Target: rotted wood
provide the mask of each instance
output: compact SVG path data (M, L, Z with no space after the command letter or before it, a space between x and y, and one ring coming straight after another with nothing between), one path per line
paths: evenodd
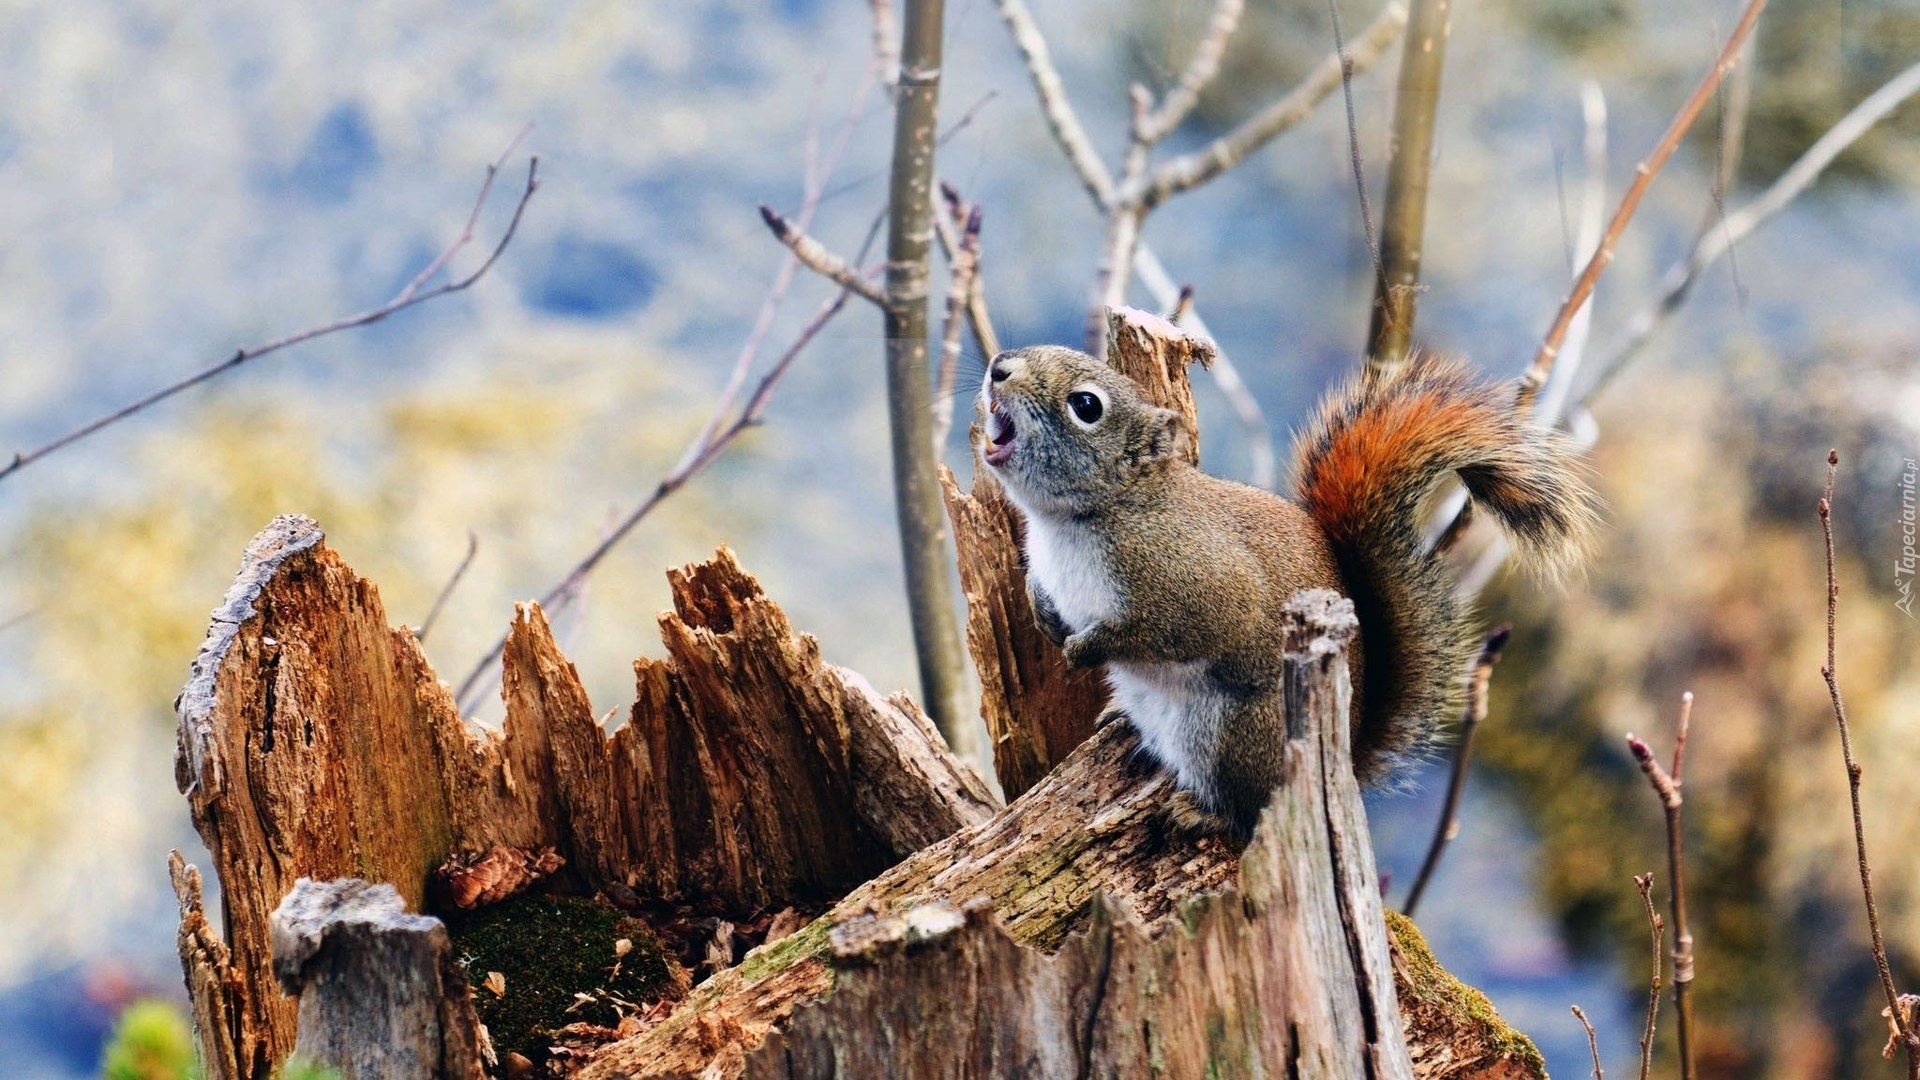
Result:
M1213 837L1196 842L1169 834L1163 811L1169 793L1167 777L1128 763L1134 739L1123 726L1105 728L999 816L935 845L854 892L815 925L707 982L660 1027L603 1051L583 1075L602 1078L694 1075L772 1077L1205 1076L1412 1077L1373 862L1347 743L1348 680L1342 649L1354 629L1350 603L1329 593L1308 593L1289 607L1287 777L1243 856Z
M990 735L996 774L1010 800L1029 789L1089 736L1108 695L1097 671L1069 669L1058 650L1038 631L1027 595L1021 558L1022 520L990 472L976 468L970 491L962 492L952 472L942 469L941 481L956 544L962 586L967 604L967 641L982 686L982 715ZM1187 369L1193 362L1209 367L1215 354L1211 341L1189 335L1152 313L1130 308L1109 310L1108 361L1133 379L1150 401L1180 412L1192 437L1183 450L1190 461L1198 462L1197 420ZM975 423L971 437L977 454L981 428Z
M408 629L389 626L376 588L344 566L310 518L279 517L252 542L177 703L181 726L175 773L222 885L224 943L213 936L200 910L197 872L175 871L182 907L182 955L209 1077L265 1080L296 1043L296 1003L273 988L267 930L269 915L298 878L359 878L392 884L409 910L424 910L433 871L449 858L508 850L558 854L563 886L584 893L618 882L646 898L703 899L742 913L803 898L830 900L952 831L985 820L997 807L981 780L949 755L926 717L905 697L884 698L856 675L824 662L814 639L798 633L728 552L670 574L676 608L658 619L668 658L635 663L638 694L628 723L608 737L536 605L519 607L504 658L505 727L494 733L464 722Z
M281 989L298 1001L298 1034L293 1055L331 1067L345 1080L482 1080L485 1072L479 1049L482 1042L465 972L455 958L445 926L435 917L407 913L399 893L390 885L351 879L322 882L302 878L274 911L270 926L273 969Z

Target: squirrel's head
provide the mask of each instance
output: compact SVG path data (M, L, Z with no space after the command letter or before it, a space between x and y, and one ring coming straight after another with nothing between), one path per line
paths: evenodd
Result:
M1131 486L1177 461L1190 434L1178 412L1146 402L1132 381L1105 363L1077 350L1056 346L1039 346L1001 352L988 366L980 395L985 424L982 457L1024 511L1070 516L1112 503Z

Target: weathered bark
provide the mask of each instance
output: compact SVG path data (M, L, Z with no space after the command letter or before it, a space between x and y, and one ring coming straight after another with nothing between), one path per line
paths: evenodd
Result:
M346 1080L479 1080L485 1075L480 1053L479 1024L470 1001L467 975L453 955L445 925L430 916L408 914L394 887L351 879L322 883L302 878L273 913L270 931L275 975L282 989L299 1002L295 1056L333 1068Z
M451 856L508 848L561 852L565 887L585 893L617 882L651 898L704 900L741 913L798 900L829 901L923 846L994 812L995 804L979 778L949 756L926 718L905 697L883 698L857 676L828 664L724 549L713 561L671 573L676 609L659 620L669 658L635 663L639 692L628 723L610 737L598 725L572 665L559 654L537 605L519 608L504 659L507 717L502 732L485 732L463 721L408 630L388 627L376 589L342 564L311 519L283 516L254 540L181 695L178 778L222 884L226 948L199 928L197 877L175 874L183 905L182 954L211 1077L264 1078L295 1044L295 1005L273 989L265 929L269 914L298 879L356 877L393 884L410 910L423 910L432 872Z
M1087 738L1107 697L1098 672L1069 669L1060 653L1037 629L1027 593L1021 551L1022 521L991 473L978 468L970 491L962 494L952 474L942 469L942 483L958 553L961 582L968 608L967 641L982 686L982 716L991 740L995 770L1009 800L1026 791ZM1189 336L1156 315L1125 307L1108 311L1108 361L1135 381L1149 401L1180 412L1194 438L1184 450L1190 461L1198 462L1197 420L1186 368L1194 362L1208 367L1214 354L1210 341ZM977 452L980 428L975 423L972 440Z

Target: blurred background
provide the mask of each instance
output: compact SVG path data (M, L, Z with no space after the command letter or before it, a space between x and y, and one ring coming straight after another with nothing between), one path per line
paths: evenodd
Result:
M810 126L830 140L856 100L869 60L869 8L853 0L671 3L414 0L370 6L78 1L0 5L0 447L28 448L238 348L381 303L457 234L487 163L528 120L544 183L502 262L471 291L262 359L0 482L0 1042L11 1077L94 1076L105 1032L129 1002L182 998L164 859L172 846L205 863L172 778L173 697L249 537L277 512L310 513L400 621L418 623L476 535L477 557L425 647L444 678L456 681L505 628L514 601L545 593L668 468L703 422L783 257L754 207L798 208ZM1631 730L1666 752L1681 691L1698 694L1686 785L1705 1076L1891 1076L1854 870L1844 774L1821 680L1823 568L1815 509L1828 446L1840 447L1841 673L1866 771L1866 816L1891 951L1906 986L1920 977L1920 626L1894 606L1903 473L1920 446L1920 106L1907 106L1853 146L1814 188L1706 273L1687 305L1595 404L1597 473L1612 519L1596 569L1561 593L1496 579L1483 606L1517 630L1494 682L1457 841L1419 913L1438 956L1540 1044L1556 1076L1588 1070L1573 1002L1593 1016L1610 1069L1630 1068L1645 998L1646 930L1630 874L1665 866L1658 807L1622 743ZM1506 377L1530 358L1569 281L1569 215L1583 176L1581 83L1606 92L1609 205L1739 14L1733 0L1490 0L1455 5L1430 206L1418 337ZM915 686L888 487L879 317L858 306L828 327L781 386L766 423L643 525L598 572L556 628L603 712L629 701L632 658L656 652L664 569L728 544L829 656L886 688ZM1372 283L1338 95L1242 168L1156 212L1145 233L1239 366L1281 437L1330 383L1356 368ZM943 148L938 171L983 207L987 300L1004 343L1079 342L1102 224L1048 134L1007 29L988 0L949 0L943 118L978 110ZM1856 102L1920 57L1920 9L1897 0L1776 0L1759 25L1742 164L1724 203L1742 206ZM1209 13L1206 0L1051 0L1038 12L1073 98L1110 159L1124 148L1128 82L1167 87ZM1717 118L1711 109L1632 224L1598 293L1592 350L1606 356L1711 213ZM1319 0L1252 0L1222 75L1169 149L1192 149L1284 91L1333 44ZM867 95L811 231L850 253L883 203L891 112ZM1376 841L1397 902L1427 846L1446 770L1439 762L1372 803ZM1359 141L1378 208L1396 58L1353 84ZM1213 384L1199 380L1209 470L1244 479L1248 444ZM768 337L770 357L828 293L803 275ZM482 220L481 248L502 226L523 174L516 159ZM1340 0L1351 36L1377 9Z

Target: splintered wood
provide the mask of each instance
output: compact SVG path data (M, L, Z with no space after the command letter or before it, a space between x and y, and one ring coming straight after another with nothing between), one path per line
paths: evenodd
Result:
M1516 1035L1492 1052L1486 1028L1467 1049L1453 1044L1470 1019L1444 1009L1452 994L1419 990L1441 1006L1418 1033L1402 1031L1395 982L1433 972L1393 963L1344 724L1350 691L1342 647L1353 630L1349 604L1323 592L1302 595L1291 609L1286 694L1298 722L1290 727L1286 779L1248 850L1238 855L1217 838L1194 841L1170 835L1162 812L1170 781L1129 759L1135 740L1122 726L1105 727L1001 815L938 843L857 890L806 931L757 952L700 987L663 1025L600 1052L585 1077L1069 1076L1544 1077L1532 1047Z
M183 911L182 953L212 1077L265 1078L295 1044L295 1002L273 988L266 920L297 879L356 877L394 885L410 910L425 910L432 873L452 856L479 856L499 848L559 853L563 887L584 894L617 882L649 897L709 900L741 913L802 898L828 902L931 842L988 817L996 806L980 779L949 756L925 716L904 697L883 698L856 675L830 665L727 553L670 575L676 608L659 619L668 658L635 663L639 692L628 723L608 737L536 605L518 609L504 661L505 729L488 733L463 721L408 630L389 626L376 589L345 566L309 518L277 518L252 544L179 700L181 733L176 772L223 888L225 947L200 927L198 873L176 873Z

